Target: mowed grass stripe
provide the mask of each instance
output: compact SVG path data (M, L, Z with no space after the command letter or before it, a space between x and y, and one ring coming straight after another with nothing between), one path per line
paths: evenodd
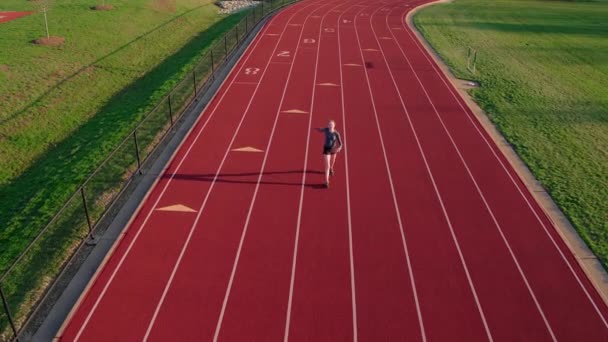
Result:
M421 10L414 18L415 24L458 78L477 80L482 86L469 92L485 111L568 217L582 237L604 264L608 265L608 101L608 1L543 1L533 0L511 1L457 0L451 3L440 4ZM474 75L467 69L466 55L468 46L478 50L477 71Z

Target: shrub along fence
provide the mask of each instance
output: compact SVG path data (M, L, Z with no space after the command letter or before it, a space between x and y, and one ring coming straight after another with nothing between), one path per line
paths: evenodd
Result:
M95 244L97 229L101 222L116 213L117 201L133 181L143 173L142 166L164 140L198 95L208 90L215 78L217 71L243 42L257 24L277 10L299 0L266 0L250 10L240 22L223 36L219 38L207 49L193 69L164 97L86 180L8 268L0 275L0 341L18 341L21 332L77 253L84 246Z

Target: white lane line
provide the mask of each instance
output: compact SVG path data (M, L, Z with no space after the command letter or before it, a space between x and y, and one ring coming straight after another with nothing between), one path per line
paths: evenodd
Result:
M505 235L501 226L495 216L486 199L484 194L480 188L467 163L464 159L452 136L446 126L434 103L430 97L425 87L422 83L418 75L404 51L401 47L399 43L396 43L403 56L406 60L411 70L424 93L429 103L432 107L434 111L457 153L469 177L472 181L478 193L484 204L486 210L490 215L515 265L527 288L528 292L533 300L538 311L549 333L554 341L556 341L555 335L535 294L530 285L528 280ZM386 62L392 77L392 70L385 57ZM389 27L388 16L386 18L386 27ZM395 40L397 39L392 31L391 34Z
M345 155L346 180L347 188L347 202L348 216L349 238L350 267L351 269L351 293L353 309L352 308L353 316L353 331L354 341L357 342L358 338L357 313L356 299L355 272L354 260L353 243L352 222L350 200L350 185L348 165L348 148L345 148ZM343 70L345 67L354 66L351 64L345 64L342 57L341 47L342 25L338 24L338 50L340 65L340 85L342 109L343 131L345 145L347 145L347 136L348 138L347 130L345 104L344 83ZM357 14L365 8L364 6ZM352 28L350 24L347 28ZM342 14L338 21L342 18Z
M251 97L249 102L228 146L212 181L210 186L200 207L198 213L181 250L177 260L166 284L162 295L157 305L152 318L149 323L146 333L143 338L144 342L148 339L167 294L181 261L190 242L193 234L196 229L198 222L201 216L223 166L239 131L248 113L254 98L260 87L261 81L256 87ZM260 79L263 79L270 64L268 61L261 75ZM306 6L293 13L288 20L290 20L300 11L308 7ZM273 51L274 52L278 46L279 43L285 30L281 33L281 37L277 42Z
M366 80L374 114L377 129L382 149L386 170L391 190L396 217L399 225L404 252L406 257L406 261L416 307L422 341L426 341L426 334L424 326L424 321L422 316L418 294L409 251L405 235L403 222L397 198L392 175L380 126L376 105L376 101L373 94L368 73L367 68L364 68L365 72ZM365 63L365 59L363 53L363 49L358 32L357 19L355 19L355 32L362 62ZM381 6L372 13L369 24L372 25L371 21L376 13L380 10Z
M219 89L223 86L226 81L233 75L234 75L231 81L211 112L206 117L206 120L177 166L175 171L171 175L157 199L143 221L133 239L124 253L121 258L88 314L75 337L75 342L79 339L95 311L114 279L118 271L121 267L144 228L146 224L174 178L174 175L177 174L183 163L198 140L208 123L211 119L236 79L236 75L242 71L246 63L243 63L236 74L229 75L222 83ZM255 43L249 52L240 56L236 65L244 58L245 62L252 56L261 39L256 38ZM277 17L273 17L264 30L267 30L271 22ZM200 118L205 117L201 113ZM197 121L194 126L196 126Z
M271 145L272 145L274 135L283 104L297 56L299 45L298 45L294 54L294 58L290 67L284 86L280 101L276 113L275 118L268 142L265 155L261 165L261 169L251 201L239 243L228 284L223 301L222 307L217 322L213 340L215 342L217 341L220 333L228 301L229 300L234 279L238 266L242 249L249 226L250 221L253 210L265 168ZM301 41L304 31L304 27L313 13L323 9L319 8L308 14L303 24L297 41ZM332 7L331 8L339 7L340 3Z
M404 29L415 42L418 48L429 62L432 66L461 108L467 115L466 115L471 123L475 128L477 132L482 138L513 184L523 198L527 205L543 228L545 232L564 261L574 277L592 305L606 328L608 328L608 323L603 315L594 299L593 299L570 263L557 243L554 238L550 233L547 227L534 208L520 186L509 171L490 143L473 120L472 115L463 105L461 101L459 101L457 96L452 88L446 81L437 67L429 58L422 48L419 41L415 38L405 25L405 18L401 19ZM551 221L550 217L549 217L541 206L541 209L545 215Z
M239 82L234 82L234 84L247 85L256 85L260 83L258 82L251 82L241 81L237 81Z
M296 232L294 244L294 249L292 263L292 269L290 283L290 289L288 299L288 304L286 318L284 338L284 342L288 341L289 337L291 317L295 279L300 232L306 179L306 172L304 172L302 179L302 183L296 228ZM310 139L310 134L312 127L312 119L313 115L315 94L316 94L315 85L317 85L318 65L319 60L322 31L320 31L318 38L318 46L315 63L315 71L312 90L312 94L310 106L311 110L309 119L306 143L306 147L303 170L307 170L308 164L308 158ZM347 198L347 208L348 220L350 223L350 200L348 196L348 165L346 161ZM325 14L320 24L322 26L326 18ZM328 84L320 84L324 86ZM346 145L346 137L344 137L345 141ZM337 86L335 84L330 85Z

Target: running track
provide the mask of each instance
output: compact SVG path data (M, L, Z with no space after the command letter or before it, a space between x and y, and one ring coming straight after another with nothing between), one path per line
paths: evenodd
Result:
M549 220L476 119L403 21L407 12L423 1L305 0L282 11L267 24L238 63L180 148L71 314L60 334L61 341L202 341L219 340L246 341L608 341L608 309ZM335 119L346 146L339 159L330 190L322 189L321 136L310 128L324 126L329 118ZM192 209L186 212L158 210L177 204ZM262 152L233 151L248 146Z
M4 12L0 11L0 23L5 23L31 14L34 12Z

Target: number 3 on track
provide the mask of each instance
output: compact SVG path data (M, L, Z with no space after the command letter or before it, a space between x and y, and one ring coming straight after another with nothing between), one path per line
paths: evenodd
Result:
M316 40L311 38L307 38L303 40L304 43L309 44L313 44L317 41Z
M290 57L290 51L280 51L277 55L277 57Z

